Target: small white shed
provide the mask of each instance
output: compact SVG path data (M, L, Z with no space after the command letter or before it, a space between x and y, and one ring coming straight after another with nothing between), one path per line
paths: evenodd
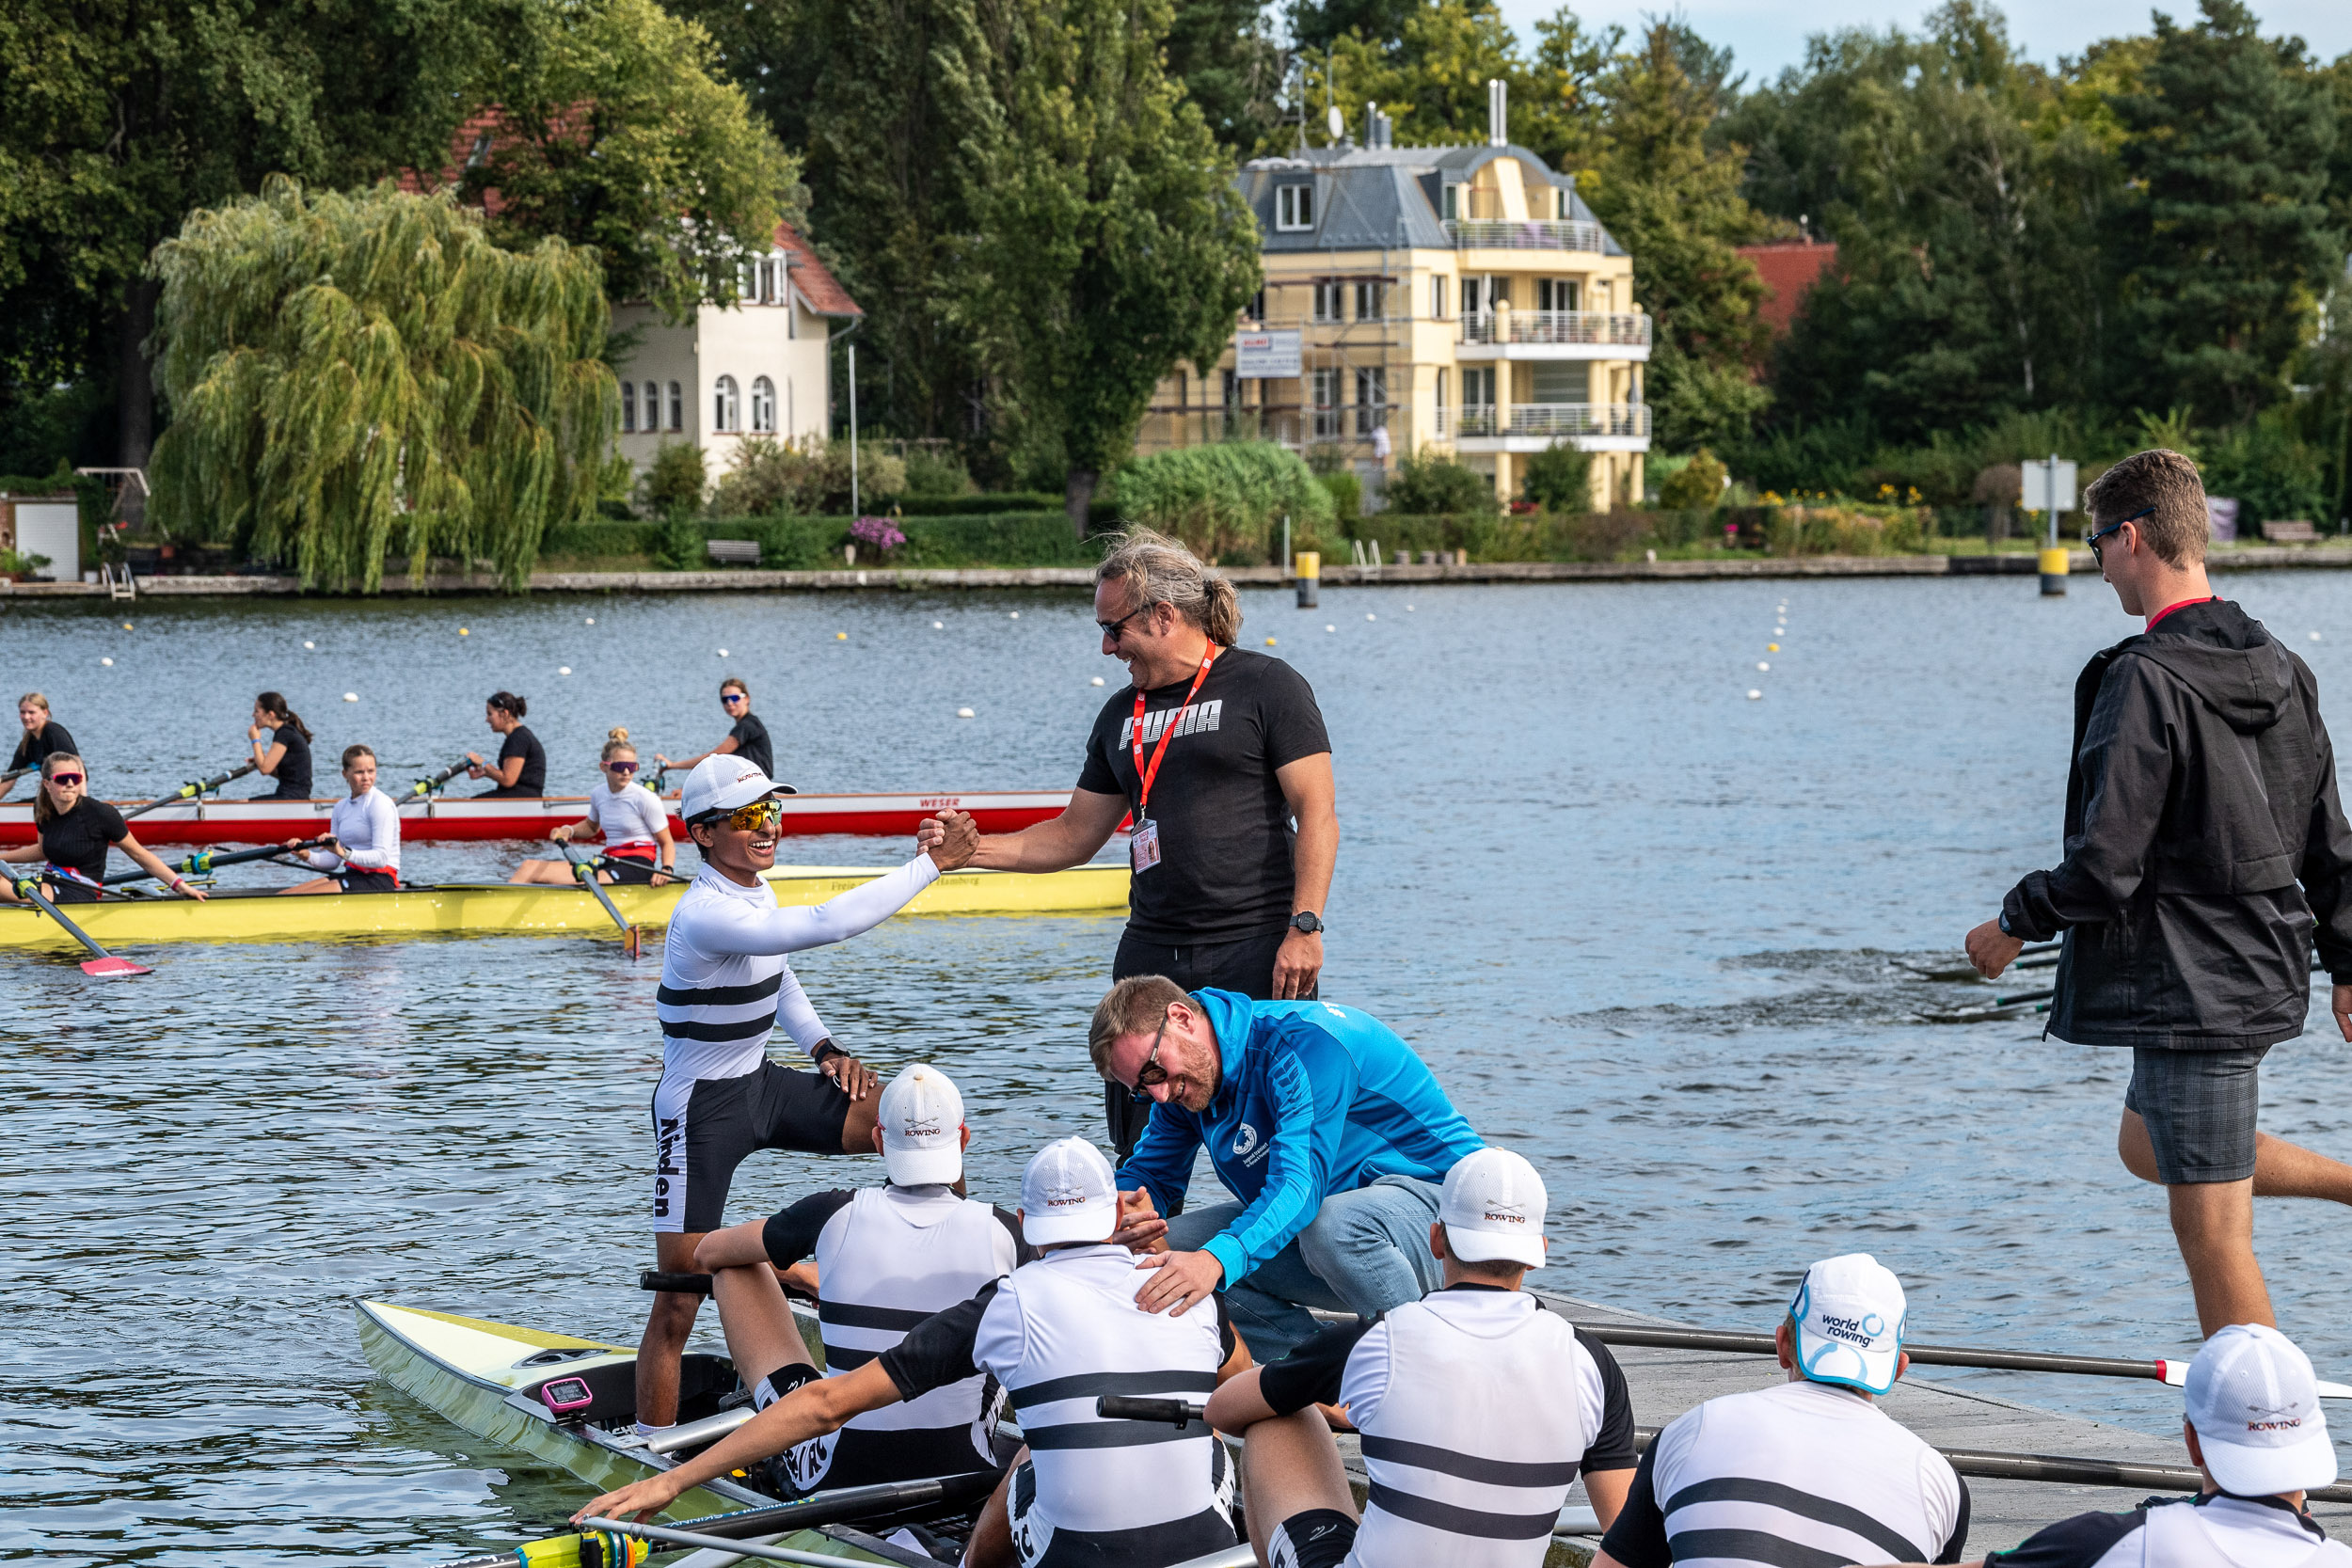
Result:
M0 494L0 546L13 549L24 555L48 557L49 564L40 569L40 576L61 582L78 582L82 577L79 550L79 501L73 494L27 498Z

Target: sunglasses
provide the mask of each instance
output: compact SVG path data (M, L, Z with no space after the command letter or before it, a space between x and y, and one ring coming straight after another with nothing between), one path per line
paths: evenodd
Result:
M1123 627L1128 622L1144 613L1152 607L1147 604L1114 621L1096 621L1103 637L1116 641L1121 635Z
M747 698L740 693L729 692L731 693L723 694L721 700L723 705L734 705L746 702Z
M2153 515L2157 507L2152 505L2102 529L2085 532L2084 541L2093 553L2094 562L2103 564L2102 546L2104 541L2121 529L2124 524L2134 522Z
M79 786L85 783L85 775L78 773L60 773L50 776L48 781L52 785L66 786Z
M1168 1083L1169 1075L1158 1061L1169 1018L1164 1015L1159 1030L1155 1035L1152 1048L1136 1074L1131 1093L1136 1102L1148 1103L1150 1099L1145 1089Z
M622 762L616 761L604 764L606 770L622 775L633 774L639 768L638 762Z
M781 801L773 798L765 798L723 814L712 814L696 819L707 825L714 825L721 822L738 831L750 832L780 825L783 809Z

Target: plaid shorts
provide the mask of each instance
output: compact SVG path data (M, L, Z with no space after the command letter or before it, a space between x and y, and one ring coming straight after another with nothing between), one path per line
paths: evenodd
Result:
M2255 1168L2260 1066L2268 1047L2211 1051L2134 1048L2134 1069L2123 1103L2143 1118L2153 1148L2160 1181L2167 1185L2228 1182L2250 1178Z

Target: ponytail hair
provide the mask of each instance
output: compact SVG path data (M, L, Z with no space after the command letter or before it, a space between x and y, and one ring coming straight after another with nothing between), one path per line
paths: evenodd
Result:
M630 741L629 733L626 727L616 726L608 731L608 737L600 754L600 762L608 762L621 752L634 752L636 749Z
M55 752L45 756L40 765L40 776L44 783L53 776L56 766L63 764L72 764L84 769L86 793L87 789L87 767L81 757L72 753ZM46 787L35 791L34 814L37 832L47 826L60 816Z
M346 747L342 754L341 768L346 772L357 759L363 757L374 760L376 755L370 747L362 743L356 743Z
M1119 580L1128 585L1136 610L1165 603L1220 647L1231 647L1237 641L1242 618L1235 591L1227 579L1208 569L1183 543L1137 526L1113 536L1112 547L1095 572L1097 585Z
M524 697L503 690L493 693L486 701L486 705L507 713L518 721L524 718L527 712L527 703Z
M256 698L256 705L265 713L278 720L281 726L290 726L301 734L306 740L314 738L312 733L292 709L282 694L273 691L264 691Z

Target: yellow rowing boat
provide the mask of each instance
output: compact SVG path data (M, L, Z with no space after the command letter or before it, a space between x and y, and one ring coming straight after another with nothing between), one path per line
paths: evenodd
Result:
M222 891L202 904L174 897L110 896L98 904L67 906L63 912L103 946L120 948L158 942L278 942L389 938L440 934L620 937L594 895L583 887L494 883L421 885L389 893L284 896L259 890ZM969 870L946 874L914 898L905 914L977 916L1100 914L1125 911L1130 872L1124 864L1095 864L1035 875ZM778 866L767 874L781 905L816 906L869 879L887 868ZM74 950L79 946L57 924L25 906L0 906L0 949ZM665 927L686 883L658 887L623 884L605 888L625 918L650 930Z

